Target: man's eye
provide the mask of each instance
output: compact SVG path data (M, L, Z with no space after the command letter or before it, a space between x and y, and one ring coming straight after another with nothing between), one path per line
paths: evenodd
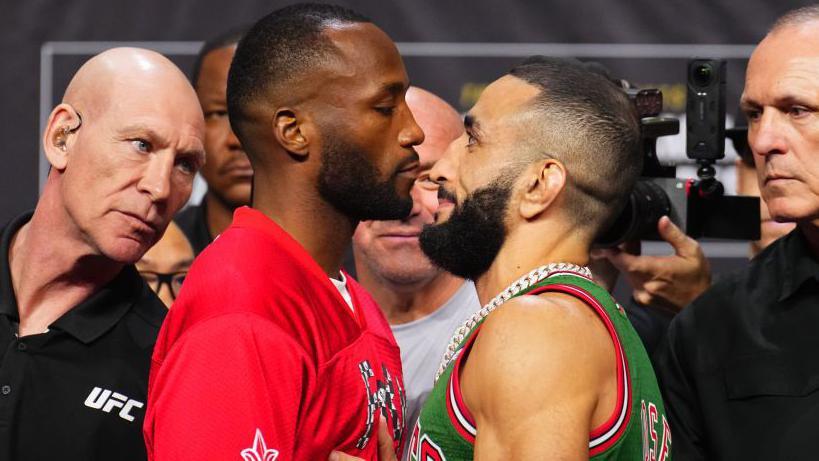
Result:
M193 175L197 173L199 169L199 163L193 159L187 158L179 158L176 163L180 170L181 170L186 174Z
M383 115L388 116L393 114L396 107L392 106L388 106L390 107L376 107L375 110Z
M134 139L130 141L131 143L138 151L146 153L151 151L152 149L151 143L142 139Z
M424 176L418 178L415 183L420 187L427 190L436 190L440 186L428 176Z
M794 117L800 117L805 115L809 113L811 111L810 110L804 107L798 106L794 106L789 109L789 114Z
M204 114L206 120L219 120L224 119L228 117L228 113L227 110L215 110L213 111L209 111Z
M760 118L761 114L761 111L754 109L748 109L743 112L745 116L748 121L754 121Z

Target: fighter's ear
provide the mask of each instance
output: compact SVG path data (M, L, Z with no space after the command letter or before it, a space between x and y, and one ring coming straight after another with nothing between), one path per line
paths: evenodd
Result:
M295 109L286 107L282 107L275 112L273 119L273 133L278 143L292 155L302 158L306 157L308 153L309 141L305 128L305 121L302 115Z
M79 113L68 104L62 103L55 107L50 115L44 132L42 141L45 154L49 162L54 169L61 171L65 169L68 161L68 155L75 139L77 131L80 127L82 123Z
M565 166L560 161L550 158L536 163L525 171L523 177L526 181L519 207L519 212L524 219L531 219L535 218L549 208L555 201L565 187L567 178Z

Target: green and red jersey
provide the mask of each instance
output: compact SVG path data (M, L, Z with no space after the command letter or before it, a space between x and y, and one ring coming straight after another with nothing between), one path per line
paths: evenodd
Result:
M615 346L617 365L617 403L609 418L589 434L589 458L596 460L648 460L665 461L671 459L671 435L659 388L649 359L640 339L621 308L605 290L586 277L572 272L555 273L522 291L518 296L555 292L570 295L582 301L594 311L605 325ZM480 331L483 318L460 345L455 357L440 377L423 408L410 440L410 461L465 461L473 459L474 441L480 430L461 396L459 377L463 362ZM537 396L530 396L533 405L537 405Z

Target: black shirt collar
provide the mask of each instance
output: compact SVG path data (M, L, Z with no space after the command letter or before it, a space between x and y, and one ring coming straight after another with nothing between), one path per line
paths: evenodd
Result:
M778 300L782 301L788 298L798 291L809 280L819 281L819 261L810 248L806 239L799 227L798 227L782 239L781 251L779 251L780 265L783 269L783 281Z
M59 329L87 344L94 341L113 327L128 311L139 297L140 292L147 288L133 265L128 265L123 268L115 278L88 298L71 309L49 326L49 329ZM11 240L18 230L31 219L32 213L30 212L12 220L3 230L0 239L0 308L0 315L5 315L14 323L19 323L19 312L13 288L8 257Z

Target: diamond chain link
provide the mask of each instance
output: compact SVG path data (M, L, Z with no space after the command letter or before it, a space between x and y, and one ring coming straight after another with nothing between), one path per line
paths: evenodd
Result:
M567 263L552 263L537 268L513 282L489 302L474 313L459 327L455 331L447 347L435 377L435 382L437 382L457 353L458 347L472 331L476 325L498 307L530 286L534 285L556 272L572 272L591 279L591 272L588 267Z

